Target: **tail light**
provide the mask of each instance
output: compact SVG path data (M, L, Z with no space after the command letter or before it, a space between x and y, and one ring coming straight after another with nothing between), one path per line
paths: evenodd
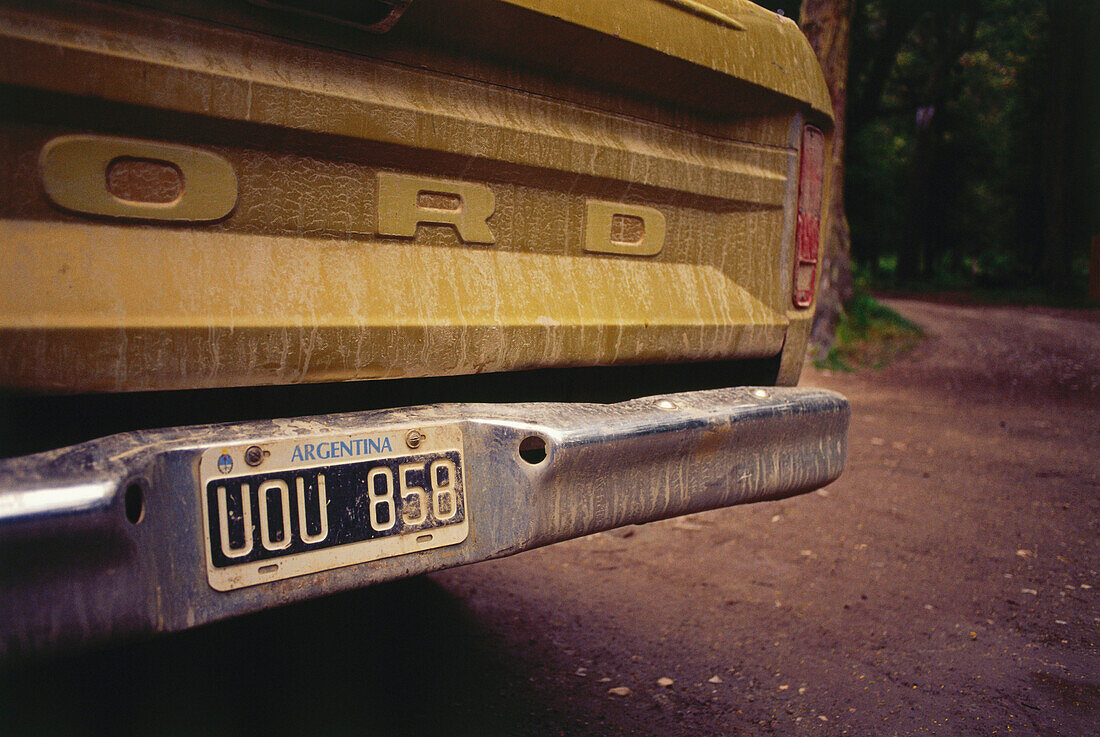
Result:
M825 146L823 132L812 126L804 126L802 139L796 235L796 256L793 275L792 297L795 307L808 308L813 303L817 276L825 163Z

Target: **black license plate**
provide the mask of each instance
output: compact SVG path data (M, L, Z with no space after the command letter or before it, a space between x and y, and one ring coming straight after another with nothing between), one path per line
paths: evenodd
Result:
M207 567L210 583L215 589L226 590L453 544L466 539L468 523L460 437L455 428L440 427L422 431L434 448L423 452L387 455L404 436L401 432L383 436L328 438L313 442L289 441L206 451L201 468ZM232 473L252 469L247 459L264 459L251 473ZM370 456L361 460L344 460L364 455Z

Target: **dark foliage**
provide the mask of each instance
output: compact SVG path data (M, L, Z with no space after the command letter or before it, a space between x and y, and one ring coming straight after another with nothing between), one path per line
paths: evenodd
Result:
M1092 47L1100 26L1100 3L1062 0L857 0L852 22L847 119L846 203L851 232L852 259L878 285L1019 290L1025 288L1085 295L1090 237L1100 235L1100 114L1100 56ZM796 14L798 2L772 2L762 5Z

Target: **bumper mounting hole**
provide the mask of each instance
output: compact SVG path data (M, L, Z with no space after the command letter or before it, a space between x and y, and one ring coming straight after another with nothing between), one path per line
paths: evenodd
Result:
M143 518L144 514L144 492L140 484L136 483L132 483L126 487L124 502L124 509L126 517L130 523L137 525Z
M521 442L519 448L519 454L522 459L529 464L536 465L545 460L547 456L546 441L538 436L532 435L524 438Z

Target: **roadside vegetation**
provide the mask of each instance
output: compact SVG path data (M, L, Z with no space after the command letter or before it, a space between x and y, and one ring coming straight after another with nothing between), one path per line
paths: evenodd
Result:
M837 326L835 337L824 356L814 361L816 368L844 372L850 372L861 369L881 369L913 350L925 335L922 329L893 310L874 299L863 284L855 288L854 296L843 312Z

